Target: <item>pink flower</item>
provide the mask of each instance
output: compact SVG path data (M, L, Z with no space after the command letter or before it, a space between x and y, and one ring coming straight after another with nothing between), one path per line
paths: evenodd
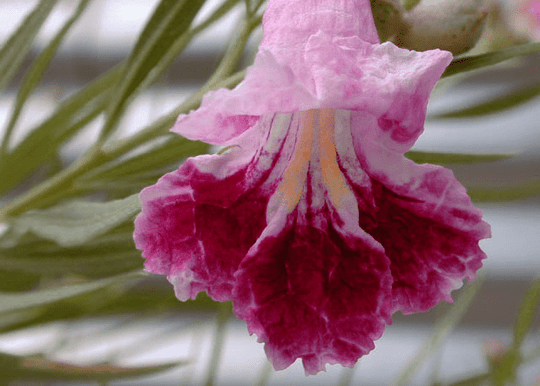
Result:
M264 37L255 60L244 81L234 89L208 93L199 109L179 117L173 131L190 138L230 147L223 155L204 155L188 159L177 171L168 174L141 192L143 210L136 220L135 240L145 259L148 272L166 274L180 300L194 299L201 290L217 301L233 300L235 314L247 322L250 333L256 333L275 369L284 369L300 357L309 375L325 369L326 363L350 366L371 350L395 311L410 313L427 310L442 300L452 302L450 292L461 286L463 278L473 279L485 256L477 242L490 235L489 225L481 220L481 211L473 207L463 187L448 169L433 165L417 165L403 156L422 132L428 95L452 56L446 51L412 52L387 43L379 44L368 0L270 0L264 19Z

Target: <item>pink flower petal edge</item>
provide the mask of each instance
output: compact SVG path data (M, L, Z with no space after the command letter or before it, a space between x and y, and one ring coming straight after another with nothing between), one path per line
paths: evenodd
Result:
M207 94L198 110L180 116L172 130L189 138L231 147L223 155L204 155L189 159L176 171L168 174L140 193L144 209L135 222L134 240L146 259L146 271L167 275L180 300L194 299L201 290L217 301L232 300L235 314L246 322L250 333L256 333L275 369L284 369L301 357L307 375L324 370L327 363L352 367L360 357L370 352L397 310L407 313L425 311L442 300L452 302L451 291L461 286L463 278L473 279L485 256L478 246L479 240L490 236L489 225L481 220L481 211L473 207L466 191L449 170L433 165L417 165L403 156L422 132L428 96L452 56L444 51L411 52L387 43L379 45L368 0L321 0L299 1L270 0L263 20L264 36L259 52L244 81L232 90L220 90Z

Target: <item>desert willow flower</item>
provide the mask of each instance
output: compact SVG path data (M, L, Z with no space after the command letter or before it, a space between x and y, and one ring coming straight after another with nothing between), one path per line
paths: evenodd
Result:
M416 52L379 42L368 0L270 0L263 21L263 39L256 57L243 82L232 90L223 89L207 94L199 109L179 117L173 131L186 137L228 147L224 153L190 158L176 171L168 174L141 192L143 208L135 223L135 241L146 260L146 271L167 275L180 301L194 298L201 290L217 301L232 300L236 316L246 321L250 333L256 333L275 369L284 369L300 357L308 375L325 369L326 363L353 366L358 359L370 351L395 312L412 313L429 309L442 300L453 301L449 292L461 286L463 278L473 279L485 256L478 246L479 240L490 236L489 225L481 220L481 211L473 207L465 189L448 169L433 165L417 165L403 156L422 132L429 93L451 59L451 53L438 50Z

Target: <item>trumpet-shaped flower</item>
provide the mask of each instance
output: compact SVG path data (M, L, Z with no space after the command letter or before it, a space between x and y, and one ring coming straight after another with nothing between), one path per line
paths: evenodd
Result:
M250 333L256 333L275 369L284 369L300 357L308 375L325 369L326 363L353 366L357 359L370 351L395 312L412 313L429 309L442 300L452 302L450 292L460 286L464 278L473 279L485 256L477 242L490 235L489 226L481 220L481 211L473 207L465 190L448 169L432 165L418 165L402 156L422 133L428 96L452 56L446 51L415 52L401 49L390 43L379 44L368 0L270 0L263 20L264 36L257 55L243 82L232 90L221 89L206 95L199 109L179 117L173 131L190 138L228 147L224 154L191 157L178 169L142 191L143 210L135 222L135 241L146 260L146 270L167 276L180 300L194 299L201 290L217 301L232 300L236 316L246 321Z

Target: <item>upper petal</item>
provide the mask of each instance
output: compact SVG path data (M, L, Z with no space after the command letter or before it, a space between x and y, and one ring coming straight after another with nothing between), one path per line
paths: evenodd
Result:
M206 94L199 108L187 114L180 114L176 123L171 130L192 140L198 140L217 145L224 145L255 125L260 116L267 114L284 113L313 108L316 102L311 93L298 80L289 67L278 63L271 52L260 50L256 57L254 64L249 68L244 81L232 90L222 89Z
M453 56L449 52L437 50L418 52L401 49L390 43L375 45L369 44L355 37L347 38L336 38L320 33L311 37L306 46L305 60L309 65L320 107L361 111L367 112L378 117L378 125L369 127L377 132L380 141L393 150L403 153L411 147L423 130L428 98L435 84Z
M303 46L309 37L321 31L333 37L345 37L356 36L369 43L379 43L378 37L371 11L371 6L369 0L305 0L301 1L279 0L274 0L269 2L267 9L263 18L263 28L264 36L260 46L269 49L277 55L281 52L297 50L303 51Z

